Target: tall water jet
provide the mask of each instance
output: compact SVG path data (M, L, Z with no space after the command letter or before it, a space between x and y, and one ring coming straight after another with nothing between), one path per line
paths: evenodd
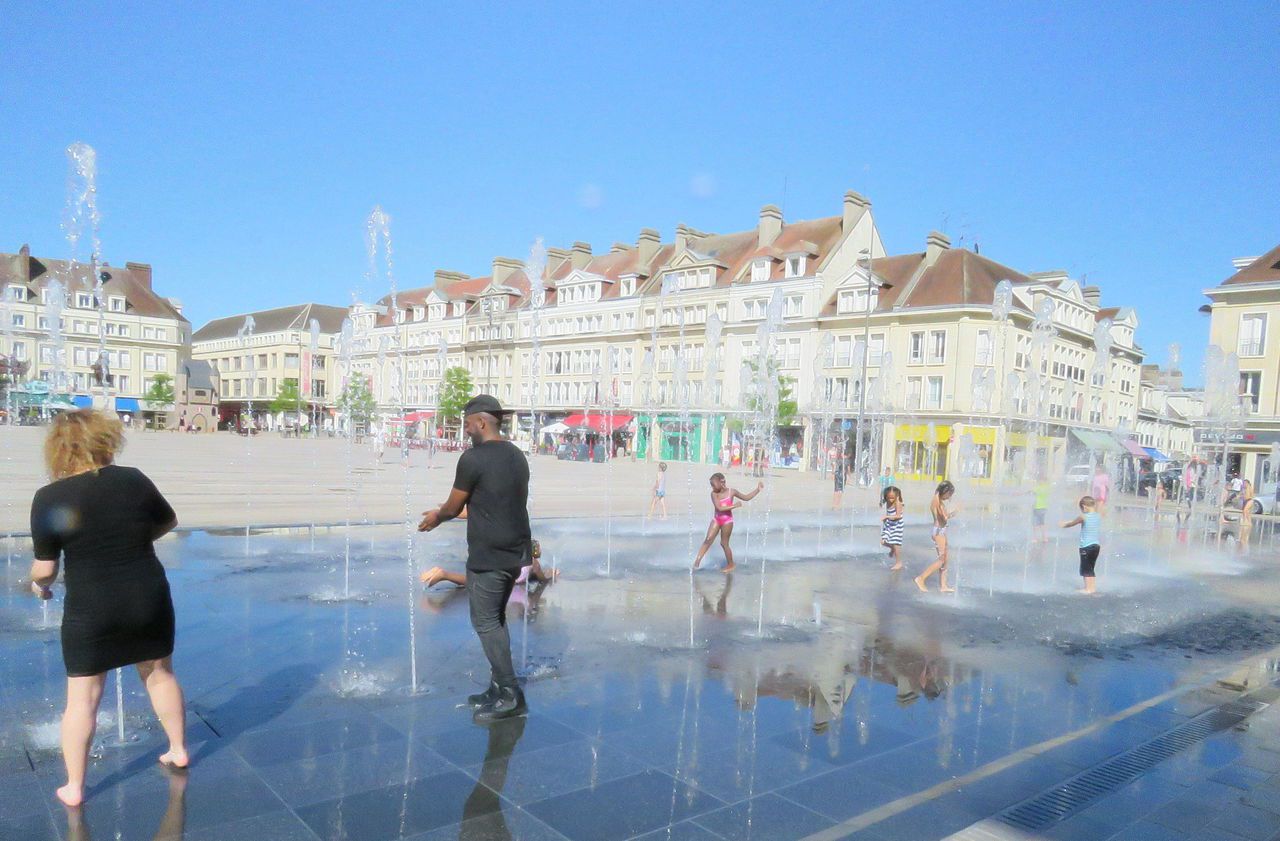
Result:
M5 342L5 354L0 360L3 365L3 375L5 379L5 426L12 427L15 421L13 393L22 369L24 360L18 360L15 350L14 315L15 304L14 299L15 292L7 285L0 289L0 332ZM12 565L15 549L15 542L12 527L6 536L6 549L7 565ZM6 495L7 521L12 522L17 521L13 514L14 495ZM7 442L4 448L6 460L11 462L15 459L16 446Z
M344 533L344 575L343 598L350 599L350 572L352 511L354 504L353 458L354 438L354 429L352 425L350 407L344 412L346 424L345 466L346 478L346 519ZM347 396L353 379L353 358L355 342L354 324L352 318L343 318L339 340L339 359L343 374L343 380L340 395Z
M547 252L541 237L537 237L532 245L528 259L524 262L524 271L530 287L530 329L532 345L532 356L530 360L530 374L531 386L529 394L530 416L530 433L533 455L538 452L541 430L541 416L537 408L541 394L542 334L541 317L546 295L544 277L546 268ZM534 472L531 468L527 507L531 516L534 512Z
M243 423L246 439L246 465L252 464L252 440L256 425L253 415L253 397L257 386L256 369L256 356L252 345L256 326L255 319L251 315L246 317L237 334L237 338L243 348L248 351L245 368L249 375L248 380L246 407L247 420ZM252 516L253 495L247 488L245 494L246 517L244 529L244 545L246 559L249 555L250 527Z
M761 432L766 441L764 457L772 457L777 430L776 421L780 396L779 369L775 356L776 335L782 323L784 301L782 291L775 289L766 310L766 316L757 333L759 354L757 372L761 385L758 392L764 398L759 402L758 423L766 426ZM764 524L761 543L760 590L758 613L757 634L762 637L770 520L773 482L766 485Z

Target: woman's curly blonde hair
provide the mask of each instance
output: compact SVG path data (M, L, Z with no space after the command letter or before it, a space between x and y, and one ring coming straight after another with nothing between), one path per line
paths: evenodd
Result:
M44 445L45 462L51 478L55 480L112 464L116 453L124 445L123 426L118 419L92 409L81 409L62 413L55 418Z

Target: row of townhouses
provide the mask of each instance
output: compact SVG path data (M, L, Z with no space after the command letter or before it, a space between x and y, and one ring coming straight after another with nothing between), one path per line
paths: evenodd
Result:
M775 463L805 468L840 440L872 465L890 465L899 475L942 476L963 468L984 477L1028 459L1059 469L1100 454L1159 463L1226 450L1229 465L1261 485L1274 480L1269 454L1280 438L1280 346L1268 340L1268 325L1280 312L1280 250L1239 262L1232 277L1209 289L1210 342L1238 355L1244 414L1234 428L1206 431L1201 393L1183 388L1180 373L1144 364L1134 309L1103 304L1101 291L1057 271L1022 272L931 232L916 252L887 253L867 199L849 191L837 216L788 222L776 206L763 206L753 229L711 234L680 224L668 242L653 228L597 254L586 242L546 250L539 277L529 278L526 260L499 257L483 277L440 269L432 284L347 308L306 304L215 319L192 334L179 305L152 292L149 266L133 263L107 271L106 337L116 406L134 407L157 372L172 375L181 387L168 423L208 429L253 407L258 413L290 381L315 411L331 416L349 376L367 382L384 417L435 411L443 369L466 367L475 386L522 413L511 432L527 441L535 410L541 426L558 420L587 421L641 458L713 461L739 443L757 405L747 393L771 304L781 311L769 335L773 371L786 380L798 410L776 433ZM3 353L30 362L32 379L47 378L52 358L41 297L50 277L76 274L76 266L33 258L26 251L0 257L0 283L9 289L13 342ZM72 277L64 320L67 368L78 396L92 393L99 313L89 277ZM355 338L349 363L340 361L342 324L349 317Z

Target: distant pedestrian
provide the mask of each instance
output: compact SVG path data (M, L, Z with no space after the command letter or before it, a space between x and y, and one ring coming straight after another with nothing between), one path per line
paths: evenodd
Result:
M468 508L467 529L468 554L466 580L472 623L491 667L490 684L485 692L468 697L476 721L482 724L527 713L527 703L515 675L506 620L506 607L522 567L532 565L532 541L527 507L529 475L528 459L518 447L500 436L501 420L508 413L493 396L480 394L464 406L464 431L474 445L459 458L450 497L438 508L425 512L418 529L428 533Z
M668 517L665 498L666 494L666 482L668 466L666 462L659 462L658 470L652 490L651 503L648 514L649 519L653 517L654 512L657 507L661 508L663 521Z
M881 475L878 479L882 497L887 489L895 484L895 478L889 466L885 466Z
M890 486L883 492L882 503L885 509L885 514L881 517L882 523L881 545L887 548L890 556L894 562L890 569L894 571L901 570L903 566L900 553L904 529L904 513L905 509L901 491L895 486Z
M85 773L107 672L129 665L136 666L170 745L158 760L168 767L185 768L189 762L185 741L185 708L182 690L171 669L176 623L167 577L152 543L177 525L174 511L149 478L135 468L115 466L114 457L124 441L121 422L91 409L66 412L54 419L45 444L45 457L52 482L36 492L31 508L31 530L35 558L31 567L32 590L42 599L49 600L60 562L65 564L66 593L61 631L62 653L67 676L66 706L61 725L61 743L68 781L55 792L60 801L73 808L83 801Z
M1112 485L1110 477L1104 465L1098 464L1095 469L1095 474L1092 480L1092 485L1091 489L1097 512L1100 516L1105 516Z
M1081 529L1079 542L1080 572L1084 585L1082 593L1092 595L1096 593L1096 575L1095 568L1100 552L1100 537L1101 517L1097 510L1096 500L1090 496L1084 496L1079 500L1080 516L1070 521L1065 521L1060 525L1064 528L1070 528L1079 525Z
M1034 542L1047 543L1048 539L1046 521L1052 487L1046 475L1041 472L1033 488L1033 520Z
M846 474L843 459L837 457L834 462L832 470L833 476L834 489L831 507L833 510L841 508L846 479Z

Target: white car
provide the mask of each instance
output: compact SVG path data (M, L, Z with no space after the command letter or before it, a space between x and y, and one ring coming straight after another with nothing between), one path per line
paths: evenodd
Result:
M1095 471L1093 467L1087 464L1071 466L1066 473L1064 479L1067 484L1085 486L1089 485Z

